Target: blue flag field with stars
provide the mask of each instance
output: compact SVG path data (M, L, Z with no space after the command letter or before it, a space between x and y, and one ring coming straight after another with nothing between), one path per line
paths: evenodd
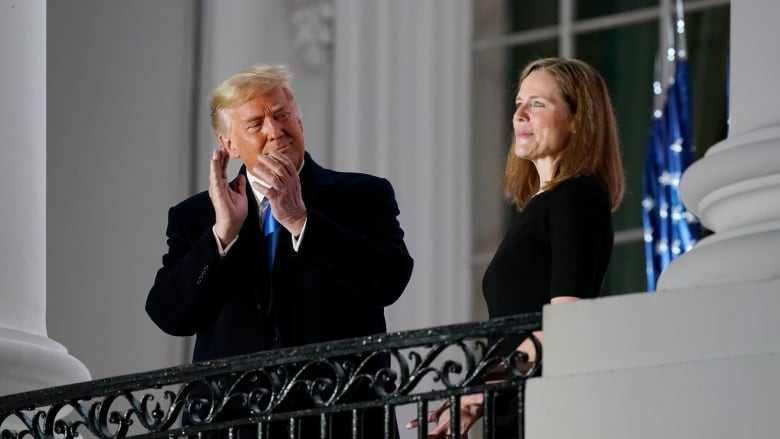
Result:
M701 227L696 217L687 211L680 198L679 183L683 172L693 162L693 143L688 64L687 59L678 59L674 62L674 75L665 91L665 102L662 109L657 109L651 123L643 176L643 188L642 213L646 262L647 287L649 291L655 291L658 277L662 271L674 259L692 248L700 237Z

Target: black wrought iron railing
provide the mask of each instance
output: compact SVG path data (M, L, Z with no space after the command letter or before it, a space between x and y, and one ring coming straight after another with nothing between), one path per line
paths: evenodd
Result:
M541 314L530 314L479 322L392 333L266 352L186 365L144 373L116 377L0 397L0 433L2 439L87 438L178 438L182 437L246 439L278 438L396 438L396 408L412 405L419 424L417 438L426 438L430 428L426 420L429 410L440 406L440 400L449 405L452 425L460 424L460 395L483 393L484 409L480 428L484 438L494 437L495 397L504 394L517 395L517 437L523 434L523 392L526 379L536 374L541 366L541 347L532 332L541 329ZM537 361L528 367L524 354L508 348L529 337L537 347ZM485 379L500 368L506 379L495 381ZM460 438L459 430L453 427L451 437Z

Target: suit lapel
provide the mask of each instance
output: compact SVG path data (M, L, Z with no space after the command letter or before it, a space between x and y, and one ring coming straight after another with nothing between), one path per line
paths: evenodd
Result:
M317 194L324 188L332 183L332 178L328 171L315 162L307 152L304 157L305 162L300 174L301 185L302 189L302 197L305 205L309 206L312 202L316 204Z

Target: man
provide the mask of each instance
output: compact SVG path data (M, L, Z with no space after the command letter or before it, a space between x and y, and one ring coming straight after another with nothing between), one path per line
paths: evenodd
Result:
M409 281L413 264L403 240L403 232L396 218L399 212L389 181L365 174L337 172L320 167L305 150L302 119L289 84L290 75L286 67L258 65L234 75L216 88L211 99L211 122L220 147L211 157L209 189L170 208L167 232L168 246L145 307L152 320L167 333L180 336L196 335L193 362L266 350L386 332L383 308L397 300ZM244 164L237 178L229 183L226 169L230 158L241 160ZM264 231L277 221L281 228L266 237ZM269 243L276 234L276 249Z

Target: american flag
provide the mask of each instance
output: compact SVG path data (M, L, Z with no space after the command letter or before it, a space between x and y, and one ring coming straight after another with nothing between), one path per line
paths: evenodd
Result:
M655 110L651 124L644 169L643 182L644 195L642 203L647 283L648 291L655 291L658 277L662 271L672 260L692 248L700 237L701 227L698 221L682 204L679 191L679 184L682 173L693 162L693 149L692 128L688 65L684 50L678 50L673 66L674 73L665 89L660 85L656 85L657 89L656 93L662 92L663 106Z

